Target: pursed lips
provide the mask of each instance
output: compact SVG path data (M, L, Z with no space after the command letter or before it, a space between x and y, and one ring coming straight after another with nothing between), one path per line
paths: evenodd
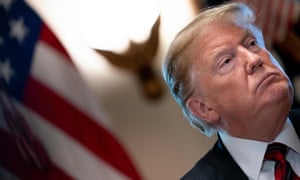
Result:
M257 83L256 87L255 92L262 86L270 80L274 78L274 76L278 76L278 73L276 72L267 72L269 73L265 73L262 77L261 80Z

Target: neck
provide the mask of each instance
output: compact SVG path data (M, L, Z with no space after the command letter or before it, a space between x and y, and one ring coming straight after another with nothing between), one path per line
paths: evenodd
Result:
M246 127L246 126L235 131L226 130L227 133L234 137L259 141L268 142L273 141L279 134L282 130L287 119L289 113L285 113L281 114L275 113L275 114L264 117L259 117L262 118L258 121L265 123L259 124L255 124L251 127Z

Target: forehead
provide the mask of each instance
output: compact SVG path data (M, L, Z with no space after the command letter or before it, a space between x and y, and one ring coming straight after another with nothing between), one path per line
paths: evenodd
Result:
M190 47L194 47L191 50L197 62L198 63L203 64L207 64L210 56L217 51L219 51L225 48L227 48L238 42L242 40L248 31L246 29L233 25L218 23L210 23L203 29L199 35L195 40L193 43L195 43Z
M200 45L206 45L213 44L218 42L223 43L221 42L233 41L240 38L248 31L244 28L239 27L235 25L226 24L216 23L209 23L199 36L198 39L199 46Z

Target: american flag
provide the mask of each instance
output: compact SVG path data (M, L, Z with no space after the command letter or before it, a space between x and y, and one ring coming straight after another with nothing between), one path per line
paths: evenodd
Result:
M0 0L0 179L108 179L142 179L125 149L110 129L109 125L93 95L82 79L71 59L62 45L52 32L26 3L21 0Z

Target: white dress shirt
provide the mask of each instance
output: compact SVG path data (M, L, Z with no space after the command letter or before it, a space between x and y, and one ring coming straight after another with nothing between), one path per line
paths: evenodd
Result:
M274 179L274 161L268 161L264 160L264 156L268 145L273 142L278 142L282 143L290 147L286 158L290 163L293 169L298 176L300 176L300 141L298 137L294 128L289 119L286 122L282 131L276 138L274 141L270 142L266 142L237 138L231 136L223 132L219 132L221 138L225 146L233 158L248 177L251 180L270 180Z

